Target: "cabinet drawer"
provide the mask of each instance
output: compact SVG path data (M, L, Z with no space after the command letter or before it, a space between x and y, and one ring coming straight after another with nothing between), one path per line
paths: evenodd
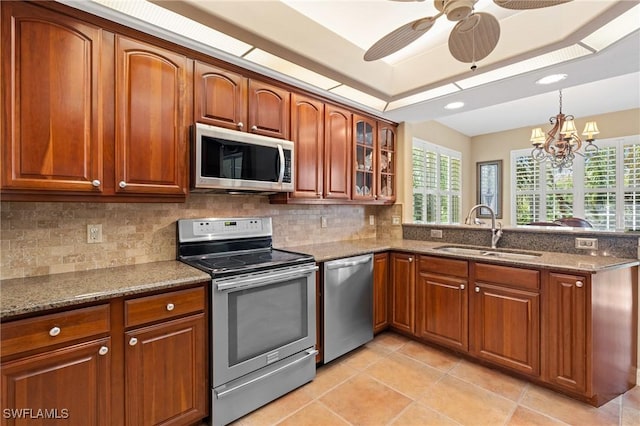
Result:
M1 324L1 356L6 356L89 337L110 332L110 322L109 305L101 305L31 318Z
M475 279L478 281L502 284L514 287L529 289L539 289L540 285L539 272L540 271L495 265L479 263L475 264Z
M468 275L468 261L429 256L419 256L419 271L424 272L430 272L447 275L466 278Z
M133 299L125 301L124 313L125 315L125 327L130 327L160 320L163 320L195 312L203 311L205 302L204 287L177 291Z

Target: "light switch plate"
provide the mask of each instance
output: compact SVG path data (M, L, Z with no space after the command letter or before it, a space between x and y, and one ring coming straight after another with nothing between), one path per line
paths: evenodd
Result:
M432 229L431 231L430 229L430 236L433 238L443 238L443 231L441 230Z
M400 225L401 221L401 217L396 215L395 215L393 216L392 217L392 225Z
M597 238L576 238L575 241L575 246L577 249L596 250L597 250L598 246L598 242Z

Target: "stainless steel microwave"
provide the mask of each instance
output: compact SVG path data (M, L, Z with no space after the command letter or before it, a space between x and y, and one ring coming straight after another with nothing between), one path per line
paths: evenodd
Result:
M230 192L236 191L267 192L290 192L294 190L294 143L290 141L202 124L196 122L194 136L194 156L192 164L192 182L195 192L202 192L220 190Z

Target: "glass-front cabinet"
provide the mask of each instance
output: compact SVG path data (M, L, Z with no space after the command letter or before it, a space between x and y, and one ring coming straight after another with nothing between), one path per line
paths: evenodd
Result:
M395 201L396 195L395 190L396 158L396 128L388 124L379 122L378 125L378 136L379 158L377 182L378 183L377 192L377 199L384 201Z
M354 158L353 164L354 172L352 199L369 200L373 200L377 198L376 181L377 152L376 121L355 115L353 117L353 136Z

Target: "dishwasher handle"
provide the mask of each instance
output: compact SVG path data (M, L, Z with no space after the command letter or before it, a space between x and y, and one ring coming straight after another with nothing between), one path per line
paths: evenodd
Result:
M337 261L331 262L326 263L326 269L330 270L337 269L354 266L369 263L372 259L371 255L366 255L368 256L357 258L354 260Z

